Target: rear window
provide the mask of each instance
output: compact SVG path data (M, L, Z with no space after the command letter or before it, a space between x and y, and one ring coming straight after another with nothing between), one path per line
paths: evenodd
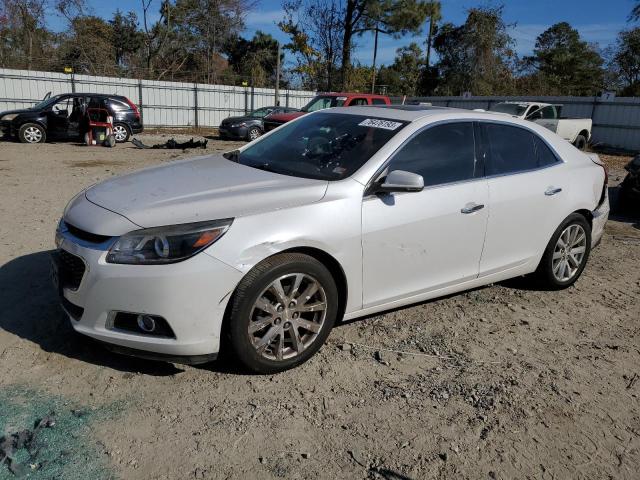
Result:
M387 104L384 99L378 98L373 98L372 100L372 104L375 105L385 105Z
M226 158L237 161L241 164L285 175L325 180L339 180L350 176L363 165L384 145L405 126L408 122L356 115L329 113L322 112L305 116L294 122L283 125L268 136L250 145L244 151L234 154L225 154Z

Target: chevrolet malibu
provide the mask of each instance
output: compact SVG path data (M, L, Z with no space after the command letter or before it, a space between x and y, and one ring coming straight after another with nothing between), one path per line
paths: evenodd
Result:
M600 241L609 210L606 170L596 155L585 154L539 124L485 113L433 107L397 106L336 108L306 115L277 129L238 150L219 156L206 156L155 167L102 182L78 194L67 206L58 227L52 269L63 307L76 331L102 341L115 352L175 362L200 363L211 361L222 351L253 372L274 373L302 364L322 346L335 323L415 303L530 273L546 288L560 289L570 286L580 277L593 247Z

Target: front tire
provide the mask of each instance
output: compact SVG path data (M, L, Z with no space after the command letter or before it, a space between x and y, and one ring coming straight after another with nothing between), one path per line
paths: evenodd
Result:
M583 215L573 213L557 228L549 242L536 272L538 277L546 287L556 290L567 288L575 283L580 276L586 265L591 250L591 227Z
M46 132L44 128L40 125L35 123L25 123L20 127L18 135L19 139L22 143L44 143L46 140Z
M130 129L124 124L116 123L113 127L113 132L115 139L117 143L124 143L128 141L131 135Z
M338 293L336 284L331 274L325 266L314 258L299 253L285 253L268 258L252 269L239 284L231 300L230 313L227 320L227 340L232 354L240 363L253 372L267 374L277 373L302 364L317 352L324 343L334 325L338 311Z

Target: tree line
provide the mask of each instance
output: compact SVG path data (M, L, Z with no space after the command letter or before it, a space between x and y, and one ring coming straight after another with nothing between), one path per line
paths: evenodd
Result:
M511 33L514 26L504 21L503 6L470 7L464 23L457 25L442 19L441 2L425 0L283 0L283 18L277 25L289 40L282 46L281 61L286 56L288 65L281 86L292 85L303 89L332 91L341 90L374 91L397 95L459 95L467 91L477 95L594 95L604 90L612 90L626 96L640 95L640 0L630 11L628 28L620 32L614 45L603 49L582 39L577 29L565 21L552 25L538 36L531 55L519 56ZM140 0L140 13L116 11L109 20L92 15L84 0L0 0L0 67L60 71L66 67L83 74L209 83L245 84L262 87L275 85L278 44L271 35L258 31L249 39L242 36L245 15L256 7L255 0ZM391 65L378 66L375 47L371 52L372 66L354 60L353 53L365 35L374 35L376 47L382 38L399 38L407 34L422 38L398 49ZM65 21L63 30L55 33L47 23L52 9Z

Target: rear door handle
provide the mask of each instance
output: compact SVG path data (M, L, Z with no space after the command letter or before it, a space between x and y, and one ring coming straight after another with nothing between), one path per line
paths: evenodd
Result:
M547 187L549 188L545 191L545 195L548 196L552 196L562 191L562 188L551 187Z
M480 210L484 208L484 204L468 203L461 209L461 213L466 214L470 214Z

